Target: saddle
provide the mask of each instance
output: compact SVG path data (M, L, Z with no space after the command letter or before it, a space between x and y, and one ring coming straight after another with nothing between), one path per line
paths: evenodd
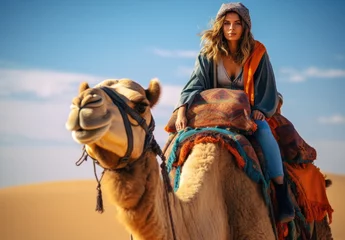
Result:
M218 88L202 91L194 100L187 112L188 126L187 131L175 132L176 110L173 114L164 129L171 134L164 149L169 149L170 155L167 162L169 171L175 171L174 187L176 192L179 182L179 175L183 169L183 165L194 145L203 142L219 143L226 148L235 156L238 167L244 171L251 179L261 185L263 190L263 196L267 204L271 204L276 216L277 213L277 204L274 192L274 186L267 178L265 171L265 160L260 146L252 134L256 129L256 123L250 118L251 110L248 98L243 91ZM333 210L327 200L325 177L313 163L317 156L316 150L304 141L291 122L278 111L267 121L280 148L286 180L290 187L290 194L295 206L296 217L294 221L286 224L276 223L279 239L285 239L297 231L299 235L309 239L312 233L312 226L315 221L321 221L328 217L331 223Z
M188 121L188 126L192 128L215 127L229 128L236 132L240 132L246 134L251 134L255 131L257 127L254 121L250 117L251 110L248 98L244 91L238 90L233 90L222 88L215 88L213 89L206 90L196 95L186 114ZM164 129L169 133L173 133L176 132L175 124L177 117L177 110L172 115Z

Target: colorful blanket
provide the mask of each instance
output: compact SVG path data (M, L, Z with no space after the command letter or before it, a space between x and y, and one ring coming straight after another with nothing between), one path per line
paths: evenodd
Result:
M303 138L299 134L292 123L286 118L282 114L277 113L267 120L273 134L278 142L283 160L290 163L307 163L311 162L316 159L317 155L316 150L305 142Z
M254 121L250 118L251 110L248 98L244 91L238 90L233 90L222 88L215 88L213 89L205 90L196 96L192 104L188 109L186 115L188 122L188 126L193 128L214 127L220 127L229 128L235 131L239 131L246 134L251 134L257 127ZM170 133L172 132L176 132L175 124L177 116L177 111L175 111L166 125L165 130Z
M171 142L165 148L170 148L170 154L167 161L167 168L169 173L174 168L176 169L174 183L174 190L177 191L179 186L179 178L182 171L182 166L195 145L201 143L217 143L231 152L235 157L237 165L241 169L254 181L261 184L265 201L268 204L273 204L276 210L277 204L274 198L274 189L268 180L265 179L263 171L264 167L263 155L260 147L253 136L246 136L220 128L209 128L197 129L187 128L186 131L181 131L170 137ZM301 164L284 162L284 167L293 193L299 206L296 210L296 216L304 226L302 226L303 232L300 234L311 234L309 225L314 221L321 221L327 214L331 223L332 215L333 210L328 201L326 193L325 179L318 168L314 165L310 163L306 164ZM277 223L277 227L279 239L285 239L285 237L292 235L295 230L294 223L284 224Z
M268 185L262 172L258 158L251 144L246 137L240 134L232 132L226 129L218 128L210 128L196 129L188 128L184 131L180 131L174 141L167 162L167 169L169 173L174 166L176 169L174 184L174 190L177 191L179 186L179 177L181 173L183 165L194 145L201 143L217 143L231 152L235 157L238 167L246 173L250 179L262 185L266 201L268 204L268 196L266 196Z

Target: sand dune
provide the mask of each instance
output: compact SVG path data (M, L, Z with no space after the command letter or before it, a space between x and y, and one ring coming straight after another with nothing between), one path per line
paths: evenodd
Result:
M117 221L116 222L114 207L110 206L105 202L105 211L102 215L94 211L96 200L96 181L75 181L69 182L46 183L34 185L16 187L4 189L0 189L0 211L1 215L0 226L0 239L5 240L92 240L98 239L107 240L127 240L131 237Z
M5 240L93 240L101 239L104 240L128 240L130 236L115 218L115 209L105 201L105 213L99 214L94 211L96 198L96 181L85 181L56 182L0 189L0 239ZM333 179L333 185L328 190L329 199L335 211L331 226L333 231L334 239L339 240L345 239L345 230L344 226L345 210L343 203L345 202L345 176L332 175L327 176Z

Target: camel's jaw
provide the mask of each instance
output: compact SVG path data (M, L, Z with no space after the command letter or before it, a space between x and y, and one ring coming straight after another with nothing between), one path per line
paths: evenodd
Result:
M110 127L110 125L107 125L96 129L90 130L86 130L82 129L74 131L72 131L72 136L75 141L81 144L90 144L95 142L99 140L103 137Z

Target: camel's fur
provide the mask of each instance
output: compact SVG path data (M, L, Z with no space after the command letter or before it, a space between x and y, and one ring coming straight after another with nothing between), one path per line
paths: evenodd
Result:
M267 240L274 239L274 235L268 213L259 186L248 178L244 172L237 167L233 155L216 144L196 144L186 161L182 172L179 190L175 193L169 193L169 198L176 235L178 240L209 240L216 239L223 240L234 239L238 240L245 239ZM77 142L86 145L86 150L90 156L98 160L101 166L105 168L115 168L120 157L125 154L127 147L127 138L122 118L118 109L107 95L97 87L102 86L110 86L130 107L135 108L137 104L148 105L147 109L141 114L149 125L152 117L150 109L157 103L160 93L160 86L158 80L151 80L149 88L145 90L138 84L128 79L120 80L106 80L92 89L84 82L80 87L80 93L73 101L71 112L66 125ZM117 208L118 218L133 235L135 240L173 240L164 191L164 186L155 154L151 151L147 152L144 158L134 162L142 153L145 136L144 130L139 126L132 126L134 141L134 148L131 160L131 168L105 172L102 182L102 188L110 200ZM131 119L132 124L136 125L135 121Z

